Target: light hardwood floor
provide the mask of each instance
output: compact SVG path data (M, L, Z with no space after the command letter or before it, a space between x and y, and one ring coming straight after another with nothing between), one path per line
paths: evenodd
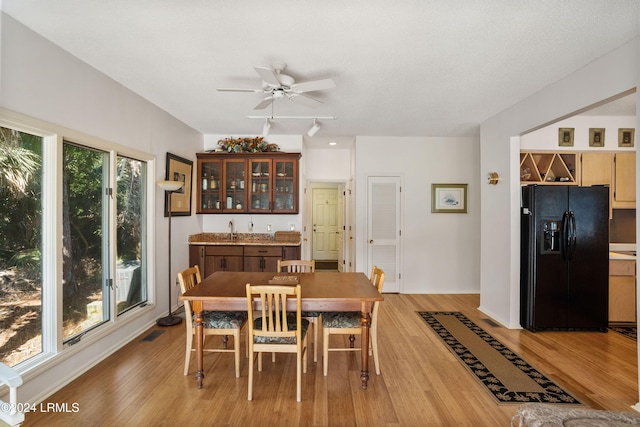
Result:
M164 328L164 333L151 342L141 341L153 328L49 398L46 402L78 404L79 411L75 413L28 413L25 426L73 426L77 425L158 426L283 426L508 426L518 405L498 405L453 355L415 312L420 311L460 311L551 379L594 409L629 411L638 400L637 346L635 341L613 332L531 332L490 325L478 309L479 295L406 295L386 294L379 313L379 349L382 375L372 373L367 390L360 390L359 369L359 353L331 353L328 377L323 377L321 359L315 365L310 357L308 372L303 375L302 403L295 403L295 355L278 355L275 365L265 356L263 373L256 372L253 401L247 401L247 359L242 359L242 378L235 379L233 357L229 354L206 354L204 387L198 391L193 374L194 362L189 377L182 376L185 339L185 325Z

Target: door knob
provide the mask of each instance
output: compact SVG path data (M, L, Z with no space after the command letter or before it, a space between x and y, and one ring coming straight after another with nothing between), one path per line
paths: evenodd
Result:
M372 239L368 242L371 244L375 243L374 242L374 240Z

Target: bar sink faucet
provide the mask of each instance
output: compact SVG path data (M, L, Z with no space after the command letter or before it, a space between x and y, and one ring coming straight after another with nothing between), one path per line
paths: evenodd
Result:
M230 220L228 225L230 230L230 240L233 241L236 236L235 237L234 229L234 225L233 220Z

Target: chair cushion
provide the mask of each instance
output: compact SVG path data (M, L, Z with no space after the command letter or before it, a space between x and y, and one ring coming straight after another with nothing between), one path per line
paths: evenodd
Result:
M319 317L321 313L319 312L303 312L301 313L302 317Z
M322 323L323 327L328 328L354 328L361 327L362 323L361 324L362 312L326 312L322 314Z
M295 344L296 342L295 337L274 337L254 336L254 343L263 343L286 344ZM296 318L294 314L289 314L287 317L287 324L289 330L295 330L297 326ZM301 319L301 326L302 330L301 332L303 339L306 334L309 327L309 321L305 319ZM254 328L258 330L262 328L262 317L254 319Z
M240 311L203 311L203 324L204 328L213 329L240 329L247 319L247 313ZM193 325L195 329L195 321Z

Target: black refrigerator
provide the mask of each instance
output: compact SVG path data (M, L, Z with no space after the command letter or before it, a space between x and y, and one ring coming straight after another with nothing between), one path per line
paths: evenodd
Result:
M608 324L609 215L609 188L605 186L582 187L576 186L547 186L531 185L522 187L521 234L520 320L522 327L532 331L543 330L593 330L606 331Z

